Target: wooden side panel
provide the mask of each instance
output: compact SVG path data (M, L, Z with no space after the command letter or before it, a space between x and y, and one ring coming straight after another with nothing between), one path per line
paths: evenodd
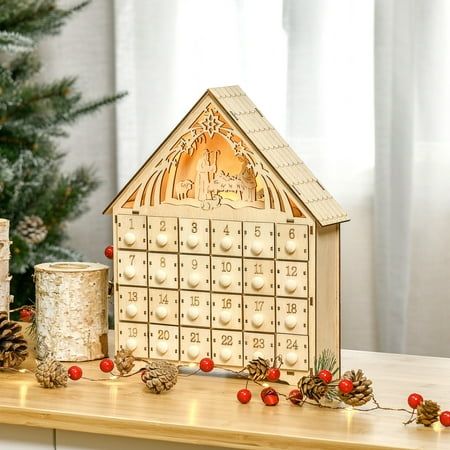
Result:
M317 345L316 350L318 355L325 349L330 349L337 356L339 367L340 365L340 253L340 224L325 227L317 226L316 257L316 303Z

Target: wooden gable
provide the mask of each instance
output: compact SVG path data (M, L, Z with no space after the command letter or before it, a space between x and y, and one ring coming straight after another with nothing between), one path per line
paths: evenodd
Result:
M347 216L332 197L320 184L288 145L261 114L239 87L209 89L105 210L106 213L130 210L144 214L150 214L153 207L182 205L211 213L229 206L232 210L251 209L257 214L258 210L294 217L311 217L324 226L348 220Z

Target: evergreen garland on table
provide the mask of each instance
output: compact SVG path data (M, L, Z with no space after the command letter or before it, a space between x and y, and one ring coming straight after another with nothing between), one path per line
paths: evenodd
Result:
M65 246L65 222L77 218L86 208L86 198L99 185L92 168L81 167L70 173L62 173L60 169L64 155L58 148L58 139L67 136L66 128L82 116L96 111L103 106L114 102L125 94L109 96L90 102L82 102L82 93L76 89L76 78L66 78L45 82L35 80L42 66L36 48L41 38L59 33L68 18L91 2L83 1L68 9L61 9L55 0L3 0L0 9L0 216L9 219L11 223L12 255L10 269L13 276L12 287L16 306L27 304L35 297L31 276L35 263L78 259L81 255Z

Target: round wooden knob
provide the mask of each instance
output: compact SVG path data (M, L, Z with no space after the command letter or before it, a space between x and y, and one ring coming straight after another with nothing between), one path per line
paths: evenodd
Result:
M166 246L168 242L168 238L166 234L164 233L160 233L156 236L156 240L157 246L162 247Z
M137 348L137 340L134 338L128 338L126 342L126 346L128 350L133 351Z
M199 242L199 237L195 234L190 234L187 239L187 246L192 249L193 249L198 246Z
M295 292L297 288L298 284L297 280L293 279L287 279L285 283L285 288L286 292L291 293Z
M285 357L285 361L287 365L291 366L295 365L298 359L298 355L294 352L288 352Z
M285 319L284 321L286 328L290 329L294 329L296 327L297 323L297 319L295 315L289 314L285 317Z
M261 358L265 359L264 356L264 355L261 351L257 351L253 353L253 359L256 359Z
M227 251L232 247L233 243L233 238L229 236L225 236L221 239L220 246L223 251Z
M129 280L135 277L136 273L136 270L134 266L127 266L124 271L124 274L125 278L129 279Z
M253 326L257 328L261 327L263 324L265 319L263 314L261 313L255 313L252 317L251 321Z
M156 317L160 320L164 320L167 316L168 315L168 311L167 307L163 306L158 306L155 311L155 313Z
M194 288L195 287L200 283L201 277L199 273L195 272L193 273L191 273L188 278L188 282L189 286Z
M195 307L190 307L187 312L188 319L192 321L194 321L199 317L200 313L200 312L199 308Z
M136 235L132 232L127 232L124 237L124 241L126 245L130 246L134 244L136 241Z
M264 278L261 276L256 276L252 278L251 285L253 289L258 290L262 289L263 285L264 287L265 282Z
M221 274L219 278L219 283L221 287L225 288L229 287L232 283L232 278L230 275L226 274Z
M287 240L284 247L287 254L291 254L295 253L297 246L296 242L293 240Z
M136 305L134 304L128 304L126 308L126 315L131 318L135 317L137 315L138 311L138 309Z
M223 362L227 362L231 359L232 355L232 350L228 348L223 348L222 350L221 348L220 355L219 353L220 358Z
M158 269L155 274L155 279L159 284L163 284L167 277L167 274L165 270L163 269Z
M229 311L221 311L219 318L220 322L224 325L226 325L231 321L232 317L232 313Z
M256 255L256 256L261 254L264 248L264 244L263 241L259 240L256 240L252 242L251 246L251 250L252 254Z
M167 353L169 346L167 342L159 340L156 346L156 348L157 352L161 355L163 355Z
M191 359L195 359L199 356L200 352L200 350L199 346L195 345L190 345L187 351L188 357Z

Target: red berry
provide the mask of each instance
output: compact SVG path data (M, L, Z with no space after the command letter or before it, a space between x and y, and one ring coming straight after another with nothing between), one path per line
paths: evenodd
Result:
M250 401L252 396L251 391L245 388L240 390L237 393L237 398L241 404L246 404Z
M280 369L275 367L272 367L268 369L266 375L266 379L271 382L274 382L279 380L280 378L281 372L280 374Z
M300 404L303 399L303 395L301 391L298 389L294 389L289 392L288 399L295 405L296 405Z
M71 366L68 370L68 375L71 380L75 381L79 380L82 376L83 374L82 369L78 366Z
M450 411L443 411L440 415L440 420L441 424L445 427L449 427L450 425Z
M332 381L333 377L332 373L328 370L321 370L318 374L318 376L324 383L328 384Z
M423 397L419 394L415 393L411 393L408 398L408 402L409 406L413 409L416 409L423 401Z
M342 378L338 385L339 390L344 394L346 394L350 393L353 389L353 383L351 380L347 379L344 378L343 380Z
M202 372L211 372L214 368L214 361L210 358L204 358L200 361L199 366Z
M107 373L111 372L114 368L114 363L111 359L105 358L100 363L100 368L103 372Z
M109 259L113 259L114 253L114 247L112 245L108 245L104 250L104 255Z
M33 310L30 308L22 308L19 313L20 319L21 321L26 322L31 322L34 314Z
M263 401L266 406L273 406L277 405L279 401L279 397L277 392L272 388L271 387L267 387L261 391L261 397Z

